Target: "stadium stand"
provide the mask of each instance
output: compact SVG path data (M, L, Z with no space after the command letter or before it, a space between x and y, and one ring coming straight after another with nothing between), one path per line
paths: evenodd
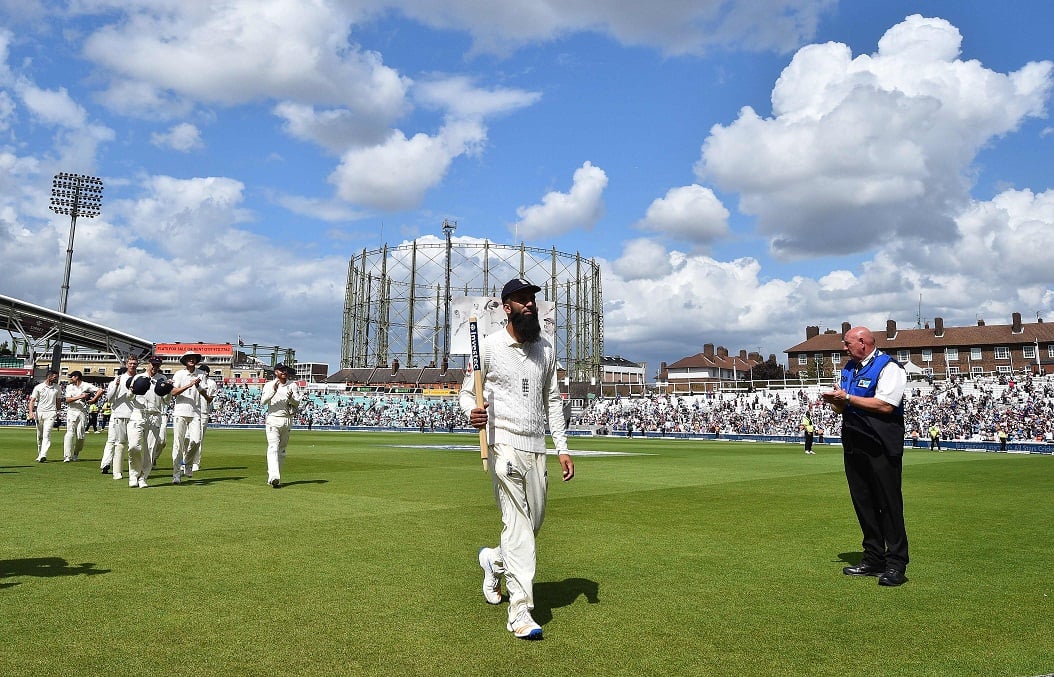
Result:
M815 425L828 439L837 437L841 422L820 400L821 385L798 389L722 392L688 396L666 395L596 399L572 417L571 430L578 433L615 435L740 437L745 436L797 442L802 414L808 410ZM1054 443L1054 375L1016 380L990 377L911 385L905 404L906 431L918 430L921 446L932 421L938 423L944 440L995 441L998 427L1005 427L1012 441ZM379 392L335 393L310 390L301 408L296 426L327 429L374 428L438 431L469 429L455 398ZM221 387L209 420L212 427L263 426L259 386L230 384ZM24 426L27 409L27 393L23 386L0 385L0 424Z

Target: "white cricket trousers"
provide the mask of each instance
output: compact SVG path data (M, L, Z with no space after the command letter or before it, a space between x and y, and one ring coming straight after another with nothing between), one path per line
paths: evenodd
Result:
M64 459L72 459L78 456L84 445L87 423L87 413L73 408L68 408L67 413L67 428L64 437Z
M122 465L128 441L127 432L129 418L112 416L108 425L107 441L104 448L103 457L101 461L101 468L111 467L112 474L116 478L122 477Z
M173 420L173 450L172 454L173 464L173 477L178 477L180 473L180 466L185 464L189 470L201 439L200 421L198 416L184 416L176 415Z
M56 420L56 413L44 413L36 412L35 418L36 424L36 438L38 454L37 459L46 457L51 445L51 436Z
M287 421L284 425L267 424L265 428L267 443L267 449L266 453L267 463L268 483L275 479L281 480L281 470L284 460L291 429L291 421Z
M546 453L522 451L505 444L496 444L489 447L489 463L496 500L501 511L503 526L498 550L500 554L499 569L504 569L509 599L508 616L511 622L525 605L527 609L534 609L533 585L536 569L536 536L542 525L545 511L547 491Z
M128 427L128 462L130 477L147 479L153 466L154 452L159 443L161 417L159 413L144 413L140 419L130 419Z

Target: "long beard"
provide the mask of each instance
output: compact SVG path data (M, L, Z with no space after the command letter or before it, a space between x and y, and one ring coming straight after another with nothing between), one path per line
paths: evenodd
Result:
M520 312L511 315L510 320L517 335L524 342L533 342L537 340L541 333L541 327L537 314L527 314Z

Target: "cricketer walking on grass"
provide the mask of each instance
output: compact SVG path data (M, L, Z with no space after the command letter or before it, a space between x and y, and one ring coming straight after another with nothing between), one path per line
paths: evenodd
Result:
M296 382L290 379L295 375L295 368L280 363L275 369L275 379L264 385L261 396L261 404L266 407L265 429L267 442L267 483L274 488L281 487L281 470L286 454L286 450L293 421L301 403L303 394Z
M480 350L484 405L477 407L474 374L467 375L459 395L459 404L475 428L488 430L488 468L503 524L498 548L481 548L478 557L484 574L482 590L485 601L494 605L502 602L500 577L504 575L509 596L507 629L518 639L542 639L542 630L530 613L534 606L533 584L536 568L536 536L543 523L547 493L545 434L547 422L557 451L564 482L574 477L574 464L568 453L562 402L559 390L555 348L542 334L534 295L541 289L520 277L505 284L500 298L509 321L506 326L482 339Z

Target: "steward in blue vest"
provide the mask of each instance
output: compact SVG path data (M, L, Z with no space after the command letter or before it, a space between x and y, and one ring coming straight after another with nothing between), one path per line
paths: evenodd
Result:
M891 414L882 414L863 410L852 406L851 402L847 405L843 413L843 438L847 431L855 438L866 438L869 442L866 446L880 447L889 456L902 456L904 452L904 442L905 432L903 398ZM859 369L855 360L850 360L842 370L840 382L841 387L851 397L874 397L880 372L890 363L903 370L901 365L885 353L877 352L871 362Z
M842 370L839 385L821 396L843 417L842 434L845 473L853 505L863 536L863 556L859 564L843 567L843 573L850 576L877 576L880 586L898 586L906 582L905 570L908 563L908 541L903 517L902 479L904 428L903 400L906 377L903 367L889 356L876 349L874 335L865 327L856 327L846 332L844 343L851 358Z

